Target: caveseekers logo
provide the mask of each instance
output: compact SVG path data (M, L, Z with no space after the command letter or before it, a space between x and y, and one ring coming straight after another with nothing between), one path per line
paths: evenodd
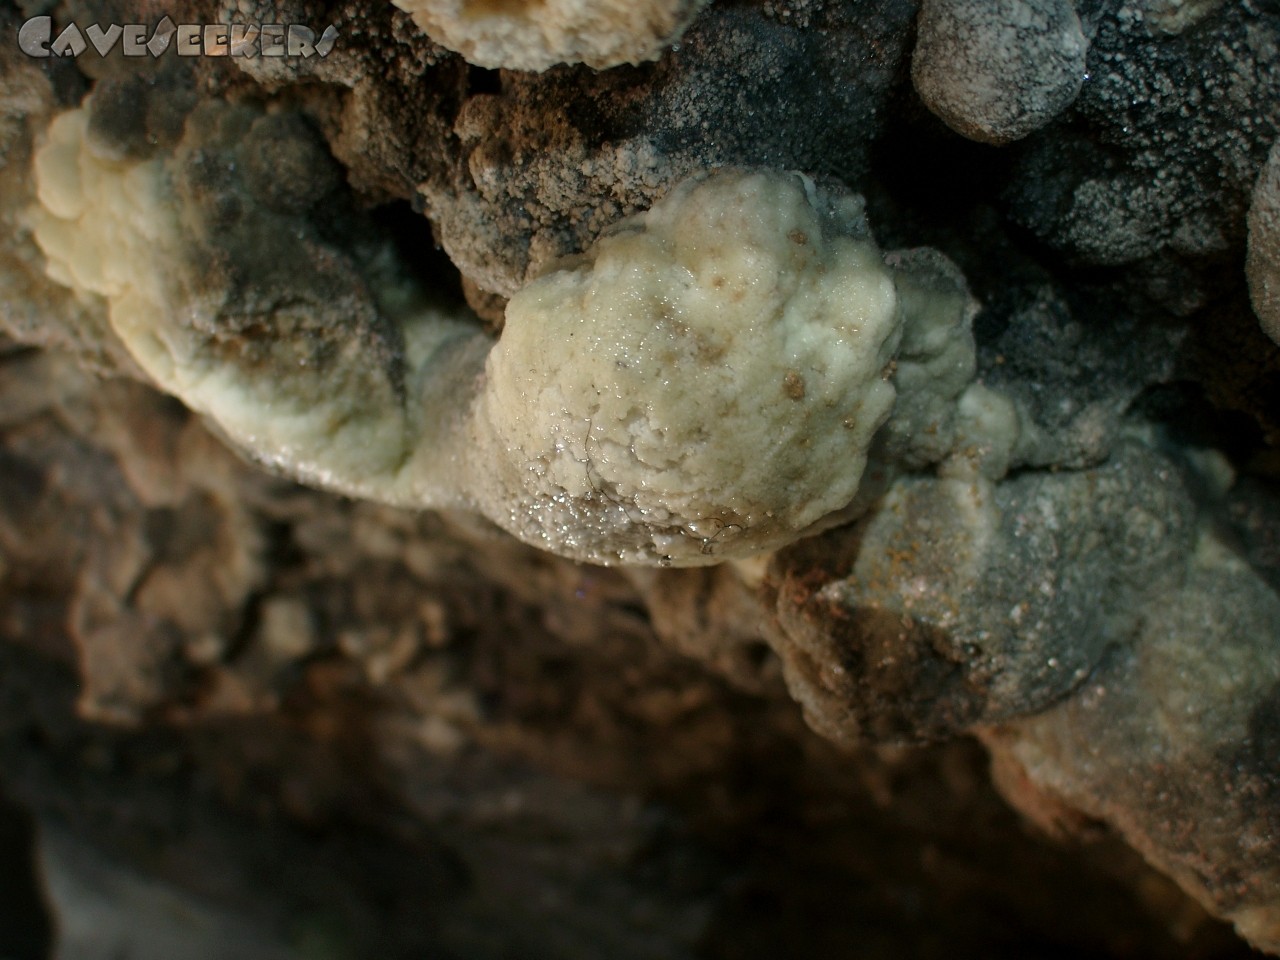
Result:
M339 32L334 25L327 26L318 39L314 31L307 26L292 24L177 24L167 15L152 29L145 24L93 24L83 29L71 22L55 35L52 17L39 15L26 21L18 31L19 48L30 57L78 57L91 49L104 58L118 45L125 57L159 57L172 46L179 56L298 57L327 57L339 37Z

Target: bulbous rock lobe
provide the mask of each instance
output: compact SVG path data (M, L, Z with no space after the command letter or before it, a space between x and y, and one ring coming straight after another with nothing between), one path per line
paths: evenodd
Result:
M40 199L28 217L53 279L106 306L112 328L153 381L217 422L225 435L257 460L310 484L399 506L477 510L520 539L561 555L597 563L704 565L774 549L828 523L855 499L873 438L896 403L891 363L904 334L897 287L866 227L861 198L795 174L723 171L683 183L645 213L617 223L587 253L561 262L510 300L502 338L495 344L472 318L396 292L398 281L317 240L301 212L237 203L230 221L217 212L249 187L206 172L249 169L235 146L264 125L252 107L211 107L194 117L173 157L134 161L101 157L88 133L89 109L72 110L55 121L34 163ZM290 279L293 273L337 279L310 292ZM241 252L221 273L208 266Z
M656 59L669 44L678 38L707 0L395 0L396 5L413 16L414 22L434 40L464 56L471 63L487 68L541 71L560 63L582 63L597 69Z
M490 463L504 465L499 484L508 512L499 522L523 539L591 561L698 565L759 552L788 542L854 498L873 435L892 410L895 393L886 369L899 343L901 323L893 279L868 234L858 197L824 191L797 174L728 172L682 184L645 214L620 222L583 257L570 260L525 288L509 303L503 337L489 357L472 446Z
M918 20L918 38L912 61L912 76L917 92L930 110L960 135L982 142L999 145L1019 139L1046 124L1073 102L1083 85L1088 44L1071 0L924 0Z

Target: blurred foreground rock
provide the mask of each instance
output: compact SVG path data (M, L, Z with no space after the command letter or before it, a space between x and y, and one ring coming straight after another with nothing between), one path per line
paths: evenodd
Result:
M627 576L557 561L484 530L340 500L266 477L239 461L175 403L127 381L93 381L47 354L11 348L0 363L0 386L47 400L3 435L0 751L7 791L39 816L40 886L68 957L160 957L177 938L191 956L502 957L513 951L565 957L766 957L803 941L815 956L884 956L908 943L922 956L954 956L956 942L980 953L1243 957L1226 929L1095 826L1085 848L1031 835L991 789L982 752L966 741L928 748L830 747L805 728L760 633L755 597L725 568ZM90 607L127 619L130 628L107 630L81 612ZM251 571L229 595L228 572Z

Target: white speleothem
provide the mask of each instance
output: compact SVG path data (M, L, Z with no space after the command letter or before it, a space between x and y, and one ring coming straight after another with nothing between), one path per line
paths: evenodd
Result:
M891 364L905 327L893 276L868 233L859 198L792 173L723 171L682 183L647 212L619 222L583 255L558 263L509 302L504 330L496 342L467 317L421 306L396 308L403 332L403 388L392 392L371 361L345 346L320 375L287 349L271 354L273 366L245 362L191 318L203 308L181 250L194 213L180 208L165 161L124 162L95 154L83 108L58 117L34 160L39 200L29 219L51 276L84 295L104 297L112 325L148 374L257 457L303 480L348 494L403 506L475 509L526 542L591 562L696 565L749 556L789 543L850 503L858 489L873 439L895 406ZM959 289L949 310L964 334L938 338L939 350L972 349L967 293Z
M597 69L656 59L678 37L708 0L501 0L394 0L395 4L413 17L415 24L437 42L463 55L469 61L482 67L541 71L560 63L583 63Z

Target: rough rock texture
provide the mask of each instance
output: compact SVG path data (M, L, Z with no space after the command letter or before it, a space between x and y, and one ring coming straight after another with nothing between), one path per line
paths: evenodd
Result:
M910 320L866 226L861 199L797 177L728 171L682 183L644 214L621 222L587 252L536 279L509 302L504 330L485 363L485 389L478 402L469 458L477 499L488 498L486 514L527 542L594 562L695 565L751 556L787 543L855 499L873 437L895 406L895 388L886 372Z
M838 741L934 738L1003 722L983 735L995 750L1012 800L1050 827L1064 806L1114 824L1134 846L1226 917L1252 942L1276 948L1276 861L1271 823L1276 771L1270 753L1277 672L1273 644L1280 606L1271 581L1196 521L1196 511L1176 464L1153 454L1146 442L1120 443L1104 467L1078 473L1019 477L994 487L975 481L899 481L885 496L883 509L855 527L782 552L767 582L775 611L773 632L789 685L815 729ZM1188 464L1207 489L1222 481L1211 464ZM1192 798L1221 791L1234 801L1201 809ZM1019 786L1029 780L1047 799Z
M35 959L75 950L220 956L563 957L989 956L1244 957L1249 952L1216 915L1258 947L1279 952L1275 695L1280 634L1280 347L1260 329L1249 207L1280 129L1280 12L1274 4L1089 0L1076 4L1087 78L1023 138L994 147L951 131L912 84L911 44L932 29L911 0L719 0L705 7L673 48L639 66L492 72L466 64L389 3L210 0L190 16L337 26L341 38L327 58L30 58L0 47L0 609L0 853L5 864L0 950ZM72 295L67 265L38 244L33 156L88 93L84 163L122 170L162 164L185 201L143 215L121 194L63 238L143 270L124 242L179 211L195 262L167 275L198 308L166 319L218 346L203 373L242 372L268 461L291 465L282 414L307 414L340 436L323 411L393 398L410 417L411 316L430 291L478 344L501 337L505 304L689 177L722 167L803 176L832 195L862 194L903 314L893 416L873 438L855 501L821 533L767 557L696 570L601 569L540 554L465 513L419 514L306 490L241 460L122 348L101 295ZM52 3L54 19L156 18L153 4ZM274 387L315 370L310 404L272 410ZM1020 57L987 28L972 37L1004 64ZM759 404L793 402L801 384L785 379ZM478 384L427 378L452 399ZM335 449L358 472L364 452L351 441ZM373 373L343 381L335 356ZM1029 832L996 792L1054 838ZM121 921L169 905L145 925Z
M793 691L814 727L840 741L942 738L978 724L1036 713L1063 697L1091 674L1104 653L1139 626L1146 597L1167 597L1180 588L1182 559L1193 541L1194 508L1170 462L1152 453L1144 443L1121 443L1104 466L1074 473L1023 475L994 486L982 479L900 480L883 496L882 507L851 530L818 538L781 553L768 579L777 643Z
M942 294L897 297L896 286L912 289L912 258L899 258L891 274L867 230L861 198L796 175L723 171L685 181L643 214L619 222L580 257L560 262L510 300L501 337L493 344L463 310L452 316L388 265L396 257L330 200L337 179L311 128L296 114L204 103L193 110L170 158L130 156L144 150L114 133L92 97L54 119L33 159L37 199L25 219L54 279L87 301L104 298L111 328L151 380L211 419L251 456L303 481L362 498L421 508L470 507L526 542L578 560L689 566L754 555L790 542L854 500L874 435L900 398L908 435L942 422L973 374L970 307L951 309ZM905 327L908 348L896 374L890 368Z
M583 63L596 69L657 59L665 47L676 40L706 0L649 0L639 3L622 0L553 0L530 4L467 0L396 0L397 5L411 14L416 24L432 38L481 67L539 71L560 63Z
M892 0L861 8L838 3L707 6L675 47L658 62L598 72L582 67L557 67L540 74L472 69L421 34L405 14L388 6L347 4L334 9L292 1L240 0L223 4L225 15L248 21L332 22L350 39L323 60L237 60L241 71L273 86L292 80L325 85L306 100L357 190L409 200L430 217L437 240L477 293L508 297L553 259L582 250L613 221L647 207L678 180L713 164L837 174L855 188L866 167L872 133L882 127L890 86L903 75L914 3Z
M730 567L627 573L572 565L448 519L347 502L269 478L236 458L181 407L137 383L95 380L43 353L9 347L0 361L4 397L38 397L3 427L0 505L0 757L14 818L6 816L4 942L18 957L47 958L51 915L66 948L124 944L145 958L184 935L184 955L228 958L254 955L496 958L529 952L561 957L771 958L802 942L815 958L889 955L908 942L921 957L955 957L957 943L980 953L1245 958L1230 933L1118 843L1102 838L1076 849L1029 834L992 791L983 753L965 740L924 750L835 749L807 731L782 688L780 665L761 638L754 596ZM231 557L209 537L232 524L252 570L249 592L228 596L218 574ZM112 602L135 630L105 633L75 611ZM38 855L47 884L14 868ZM127 920L169 904L146 928ZM80 939L91 910L99 938ZM40 812L37 835L24 808Z
M839 175L854 186L865 168L869 133L881 126L888 89L900 70L912 5L896 0L865 10L836 2L761 10L731 4L708 7L674 50L656 64L597 73L563 67L538 76L503 73L494 87L468 99L454 127L461 151L449 182L421 181L417 186L423 206L436 223L441 243L462 272L484 290L508 297L555 257L581 250L610 223L647 205L690 172L720 164Z
M1243 936L1274 951L1280 939L1280 911L1273 895L1280 881L1274 800L1278 784L1274 757L1280 730L1280 672L1273 650L1256 646L1251 637L1273 634L1280 619L1280 598L1225 545L1206 533L1194 549L1179 605L1148 607L1138 636L1130 646L1114 648L1074 696L1032 718L986 734L998 757L1020 766L1020 774L1052 797L1048 805L1022 795L1014 800L1035 818L1060 802L1114 824L1129 842L1220 914L1232 919ZM1192 816L1186 798L1200 794L1222 794L1234 800Z
M1074 100L1085 80L1087 41L1071 0L923 0L917 23L917 39L912 58L912 79L923 102L953 130L971 139L993 144L1004 144L1023 137L1051 121Z
M1225 4L1195 27L1174 36L1152 31L1134 4L1106 1L1080 5L1081 18L1093 28L1088 59L1089 78L1071 109L1062 119L1062 131L1030 139L1017 163L1010 189L1015 215L1050 244L1090 263L1126 264L1147 257L1206 257L1236 250L1256 172L1280 129L1280 65L1274 14L1264 3Z
M1141 14L1147 23L1156 29L1171 34L1177 34L1195 25L1222 5L1223 0L1145 0L1140 5Z
M1280 141L1277 141L1254 187L1248 217L1248 252L1246 267L1251 301L1264 330L1273 341L1280 343Z

